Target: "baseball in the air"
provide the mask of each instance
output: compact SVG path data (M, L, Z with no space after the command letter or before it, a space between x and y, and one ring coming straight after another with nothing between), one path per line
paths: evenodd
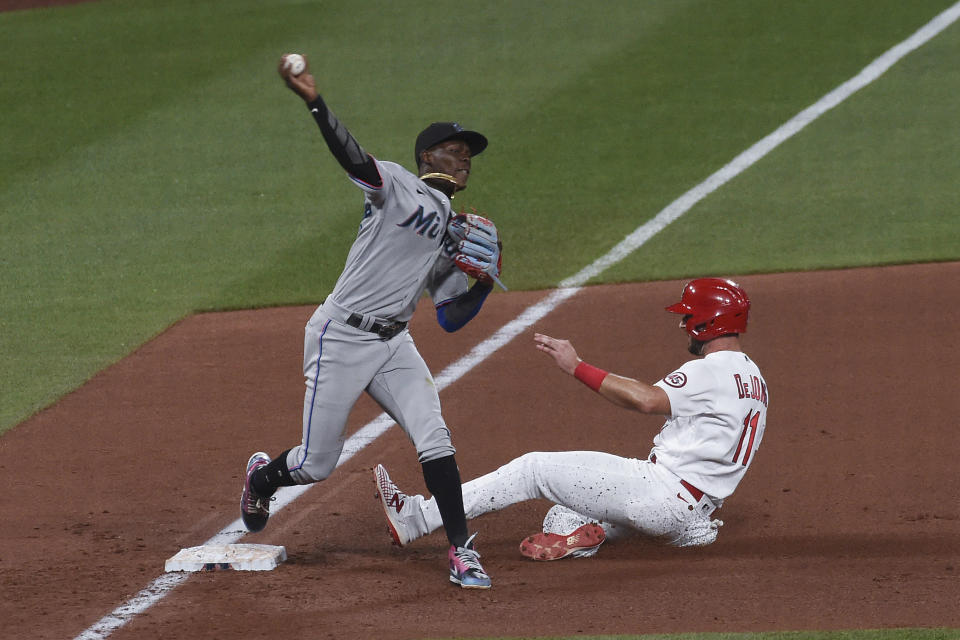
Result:
M301 54L288 54L285 59L285 66L293 76L298 76L305 70L306 64L305 60Z

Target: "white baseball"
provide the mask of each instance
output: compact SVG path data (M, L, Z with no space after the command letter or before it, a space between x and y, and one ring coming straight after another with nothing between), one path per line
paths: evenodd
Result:
M306 62L302 55L298 54L288 54L285 59L285 67L290 71L292 75L297 76L301 74L305 70Z

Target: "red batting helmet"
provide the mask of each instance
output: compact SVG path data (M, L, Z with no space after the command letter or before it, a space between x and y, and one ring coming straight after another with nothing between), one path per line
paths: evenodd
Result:
M733 281L719 278L700 278L690 282L684 287L680 302L667 307L666 311L690 316L685 325L687 333L696 340L705 341L729 334L738 334L746 331L750 301L745 291Z

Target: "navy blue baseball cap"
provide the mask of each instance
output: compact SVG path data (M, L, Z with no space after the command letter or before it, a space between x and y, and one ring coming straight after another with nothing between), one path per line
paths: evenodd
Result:
M466 142L471 152L471 156L475 156L481 153L487 146L488 142L486 137L475 131L465 130L457 122L433 122L417 136L415 147L415 166L419 166L421 152L448 140L462 140Z

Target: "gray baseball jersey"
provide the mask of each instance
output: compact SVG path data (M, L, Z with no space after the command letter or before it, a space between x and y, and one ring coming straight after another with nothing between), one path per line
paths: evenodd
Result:
M302 443L288 452L287 467L298 484L325 479L333 470L342 451L346 421L359 395L366 390L404 430L415 446L421 463L453 454L455 450L441 413L438 394L431 375L406 328L388 338L371 331L378 325L409 321L423 292L428 291L436 305L467 292L469 279L453 262L445 244L447 224L453 214L448 198L396 163L376 161L383 185L378 188L351 177L365 193L364 212L357 237L333 291L312 316L305 330L304 357L305 392Z
M363 218L358 235L348 255L345 268L332 293L333 300L346 308L390 320L407 321L412 317L416 304L424 291L428 289L436 304L468 291L468 278L444 251L447 224L452 215L450 200L442 193L429 187L412 173L395 163L378 161L377 165L384 185L377 189L353 179L366 193Z

